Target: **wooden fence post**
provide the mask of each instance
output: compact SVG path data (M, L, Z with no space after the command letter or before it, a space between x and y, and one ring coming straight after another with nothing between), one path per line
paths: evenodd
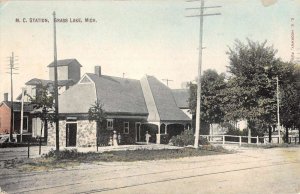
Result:
M257 146L259 143L259 139L257 135L256 140Z
M223 146L225 143L225 136L223 134Z
M241 136L239 136L239 145L241 146L242 145Z
M39 155L41 155L41 137L39 137Z

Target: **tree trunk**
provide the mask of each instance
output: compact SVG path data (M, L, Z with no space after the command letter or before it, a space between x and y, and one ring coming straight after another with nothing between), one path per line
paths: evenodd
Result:
M269 126L269 143L273 142L272 141L272 128L273 127Z
M44 136L45 142L47 142L48 134L48 122L49 121L45 120L44 125Z
M289 132L287 126L286 129L286 143L289 143Z
M96 142L97 152L98 152L99 141L98 138L99 140L99 135L100 127L101 123L100 122L96 122Z
M39 142L39 155L41 155L41 145L42 133L43 127L45 123L44 121L41 125L41 128Z
M250 121L247 120L248 136L248 143L251 143L251 134Z
M300 144L300 126L298 129L298 137L299 139L298 144Z

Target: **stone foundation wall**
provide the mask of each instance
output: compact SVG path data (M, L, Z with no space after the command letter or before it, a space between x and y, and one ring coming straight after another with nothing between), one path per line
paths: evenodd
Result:
M81 147L96 146L96 122L90 122L87 120L79 120L76 122L77 124L76 147ZM60 147L66 147L66 125L68 123L64 120L63 121L59 121L59 137ZM48 145L51 146L55 146L56 139L55 124L53 122L53 126L49 125L48 132Z
M77 126L77 146L79 147L96 146L96 122L90 122L87 120L79 120Z
M59 143L60 147L65 147L66 145L66 121L59 121ZM51 126L49 123L48 130L48 140L47 145L50 146L55 146L56 144L56 137L55 124L54 122Z

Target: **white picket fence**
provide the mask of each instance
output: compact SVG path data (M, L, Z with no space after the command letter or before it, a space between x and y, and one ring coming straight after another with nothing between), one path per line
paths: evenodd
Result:
M200 135L200 137L202 137L206 138L209 142L214 143L220 143L224 145L225 144L239 144L240 146L243 144L249 144L248 141L248 136L243 136L225 135ZM264 137L260 137L256 136L257 137L250 137L251 141L255 143L250 143L251 144L263 144L266 142Z

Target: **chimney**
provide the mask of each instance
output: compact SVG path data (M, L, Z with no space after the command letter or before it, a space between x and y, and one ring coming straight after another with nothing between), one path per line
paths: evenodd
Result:
M101 66L95 66L95 74L99 76L101 76Z
M4 101L8 101L8 93L4 93Z

